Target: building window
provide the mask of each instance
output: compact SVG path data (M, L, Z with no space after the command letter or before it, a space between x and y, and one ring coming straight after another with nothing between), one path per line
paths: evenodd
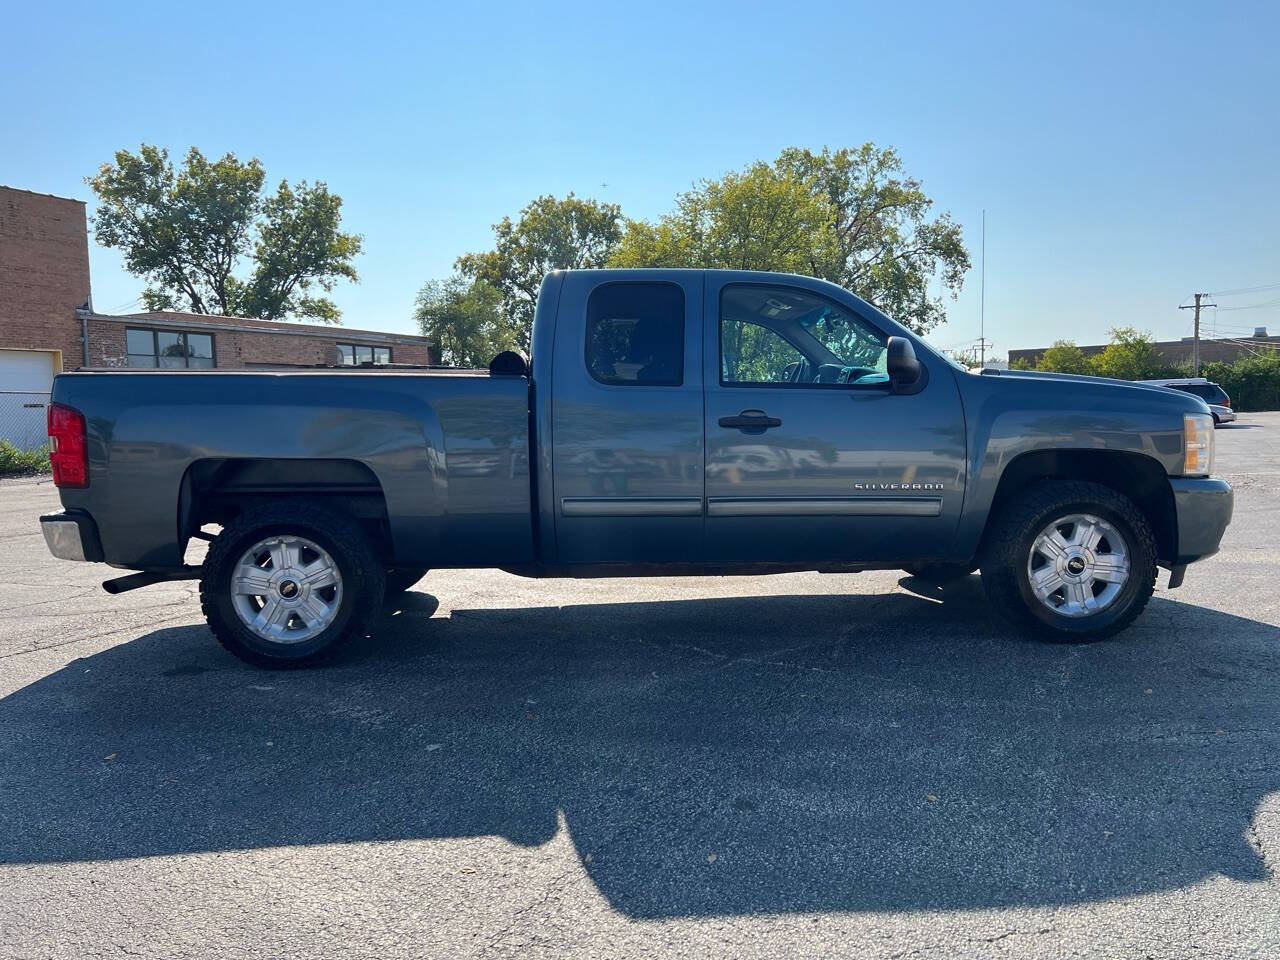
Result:
M365 363L391 364L391 348L340 343L337 346L340 365L357 365Z
M206 369L215 367L213 335L178 331L126 328L128 366L139 368L181 368Z

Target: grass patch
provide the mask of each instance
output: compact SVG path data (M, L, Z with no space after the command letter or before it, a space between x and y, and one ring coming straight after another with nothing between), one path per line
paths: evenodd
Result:
M20 450L7 440L0 439L0 477L31 476L50 472L48 445L26 450Z

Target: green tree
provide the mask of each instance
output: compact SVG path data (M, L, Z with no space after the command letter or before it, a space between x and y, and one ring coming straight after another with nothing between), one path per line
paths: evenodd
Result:
M833 151L826 147L819 153L799 148L784 149L776 165L808 180L828 199L837 255L827 269L815 274L848 288L919 333L926 333L946 319L944 297L929 294L930 283L937 277L943 290L954 300L971 265L961 229L946 212L931 217L933 203L917 179L904 176L901 158L894 148L880 148L868 141L858 147Z
M97 242L123 252L127 270L148 281L142 297L149 310L186 308L194 312L269 319L309 319L329 323L340 323L340 313L331 300L313 291L330 292L339 279L359 280L352 262L361 251L362 237L340 231L342 201L321 182L291 185L283 179L273 194L262 196L266 175L258 158L243 162L230 153L212 162L193 146L177 171L166 150L144 143L137 154L122 149L87 182L100 202L93 220Z
M921 334L945 320L944 296L929 292L934 279L953 300L971 263L959 226L945 213L932 217L933 201L925 194L919 181L902 175L902 162L895 150L866 143L859 148L815 152L800 148L786 148L773 164L759 162L719 180L707 180L677 198L675 209L655 222L629 221L623 245L612 263L621 266L681 266L759 269L812 274L847 287Z
M1058 340L1045 350L1034 368L1040 371L1087 375L1094 374L1094 369L1090 360L1074 342L1069 340Z
M439 343L443 362L459 367L484 367L498 353L513 346L516 336L503 312L502 296L494 287L483 281L470 281L456 274L445 281L429 281L418 292L414 315L421 333Z
M727 321L720 326L722 375L726 381L760 383L781 381L788 365L803 360L803 355L779 335L757 324L738 321Z
M761 270L822 275L838 252L834 236L826 229L832 213L811 182L760 161L740 173L731 173L719 180L704 180L698 187L677 197L675 209L654 224L628 220L626 237L610 265L628 267L658 266Z
M1155 378L1169 372L1169 368L1156 349L1152 335L1146 331L1140 331L1132 327L1121 327L1110 330L1111 341L1102 353L1092 358L1091 363L1092 371L1095 375L1119 379L1136 380Z
M1254 351L1238 358L1233 362L1212 361L1202 364L1202 376L1220 385L1231 399L1233 408L1238 411L1280 410L1280 353L1273 349Z
M619 205L578 198L571 192L564 200L548 195L541 196L524 208L516 222L507 217L493 227L496 241L493 251L465 254L457 260L456 267L468 279L482 281L498 291L507 320L515 334L514 345L527 351L537 293L545 274L555 269L599 268L607 264L622 238L622 215Z

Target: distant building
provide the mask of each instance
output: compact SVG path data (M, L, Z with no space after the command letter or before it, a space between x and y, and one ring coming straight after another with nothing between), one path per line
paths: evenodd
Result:
M365 361L416 364L439 363L439 347L424 337L330 326L172 312L137 313L120 316L101 314L92 309L85 204L81 201L0 186L0 437L22 445L45 441L44 408L54 375L64 370L131 367L261 369L356 363Z
M439 362L439 353L426 338L338 327L166 311L105 316L84 308L74 313L89 326L89 368L170 368L269 369L374 363L430 364Z
M1201 364L1216 361L1231 362L1262 349L1280 350L1280 336L1269 336L1265 327L1258 327L1252 337L1227 339L1202 339L1200 345ZM1188 337L1180 340L1155 342L1153 346L1167 365L1174 366L1191 366L1194 349L1193 339ZM1008 361L1010 366L1016 366L1022 360L1034 367L1048 347L1031 349L1009 350ZM1087 356L1100 355L1106 348L1106 344L1080 346L1081 351Z

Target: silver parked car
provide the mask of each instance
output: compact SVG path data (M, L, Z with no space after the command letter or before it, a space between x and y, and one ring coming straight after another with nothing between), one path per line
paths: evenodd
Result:
M1216 426L1236 420L1236 415L1231 406L1230 398L1222 387L1202 377L1165 379L1141 381L1153 385L1167 387L1198 396L1208 404Z

